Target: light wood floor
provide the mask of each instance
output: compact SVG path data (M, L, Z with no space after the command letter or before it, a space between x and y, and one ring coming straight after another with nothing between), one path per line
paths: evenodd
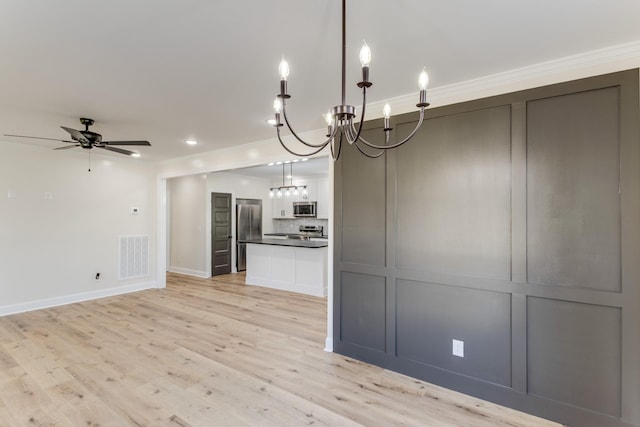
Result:
M0 426L237 426L357 425L378 426L550 426L556 424L470 397L323 350L326 328L326 299L243 285L243 277L230 275L208 280L169 274L167 289L152 290L0 318Z

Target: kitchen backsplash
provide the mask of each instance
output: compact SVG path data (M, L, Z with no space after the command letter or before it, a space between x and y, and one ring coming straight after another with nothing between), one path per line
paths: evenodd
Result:
M326 235L329 233L328 226L328 219L303 218L305 219L281 219L273 221L275 233L299 233L299 226L302 225L323 226L323 234Z

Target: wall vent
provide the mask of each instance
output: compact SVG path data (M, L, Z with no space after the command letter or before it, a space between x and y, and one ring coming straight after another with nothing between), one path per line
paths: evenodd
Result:
M120 252L119 257L120 261L119 270L119 279L122 280L147 276L149 272L149 237L145 235L137 235L133 236L120 236Z

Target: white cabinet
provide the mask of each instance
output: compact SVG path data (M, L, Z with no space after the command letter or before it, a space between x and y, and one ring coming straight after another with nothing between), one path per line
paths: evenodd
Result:
M245 282L248 285L255 285L322 297L327 296L328 276L328 247L311 248L249 243L247 247L247 266Z
M272 214L273 218L293 218L292 205L290 202L290 198L280 197L282 198L274 197L272 200ZM288 204L292 206L288 210L287 208Z
M307 196L301 194L300 201L316 201L317 197L316 180L308 179L302 179L296 184L301 185L307 185Z

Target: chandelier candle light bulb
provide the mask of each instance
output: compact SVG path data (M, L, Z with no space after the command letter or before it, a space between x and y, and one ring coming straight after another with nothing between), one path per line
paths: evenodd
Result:
M389 103L388 102L384 104L383 108L384 126L384 130L386 131L391 130L390 125L391 107Z
M323 115L323 116L326 122L328 128L328 132L326 136L328 137L332 134L333 120L333 116L330 111Z
M370 88L371 84L369 81L369 66L371 62L371 51L369 47L366 42L364 42L359 54L360 60L362 67L362 80L361 84L366 85Z
M279 65L279 72L281 79L286 81L288 77L289 73L289 66L287 61L285 61L284 56Z
M369 67L369 66L371 62L371 51L369 47L365 41L360 51L360 60L362 67Z
M365 118L366 102L366 90L373 85L369 80L369 68L372 56L370 48L365 41L360 51L360 62L362 66L362 80L356 84L362 91L362 106L359 120L356 120L356 108L352 105L348 105L345 101L346 89L345 85L346 73L345 57L346 45L346 0L342 0L342 103L332 108L324 117L328 127L327 139L323 142L317 143L309 143L300 138L292 128L287 117L286 100L292 98L287 92L287 81L289 74L289 66L284 57L279 65L280 83L280 90L273 105L275 114L275 125L278 139L283 148L293 155L300 157L307 157L318 153L328 146L335 161L339 158L343 140L355 146L360 153L370 158L378 158L388 150L398 147L410 140L421 126L424 120L424 110L429 104L426 100L426 89L429 82L429 76L424 68L419 76L419 101L416 105L419 109L420 116L416 126L407 137L395 143L390 143L390 105L386 103L383 110L385 141L383 145L374 144L364 139L361 135ZM293 137L299 142L310 148L310 153L298 153L289 148L282 139L280 129L283 125L280 120L281 114L288 129Z
M276 98L273 103L273 107L275 114L275 122L274 126L278 127L282 127L281 121L281 117L282 103L280 99Z

